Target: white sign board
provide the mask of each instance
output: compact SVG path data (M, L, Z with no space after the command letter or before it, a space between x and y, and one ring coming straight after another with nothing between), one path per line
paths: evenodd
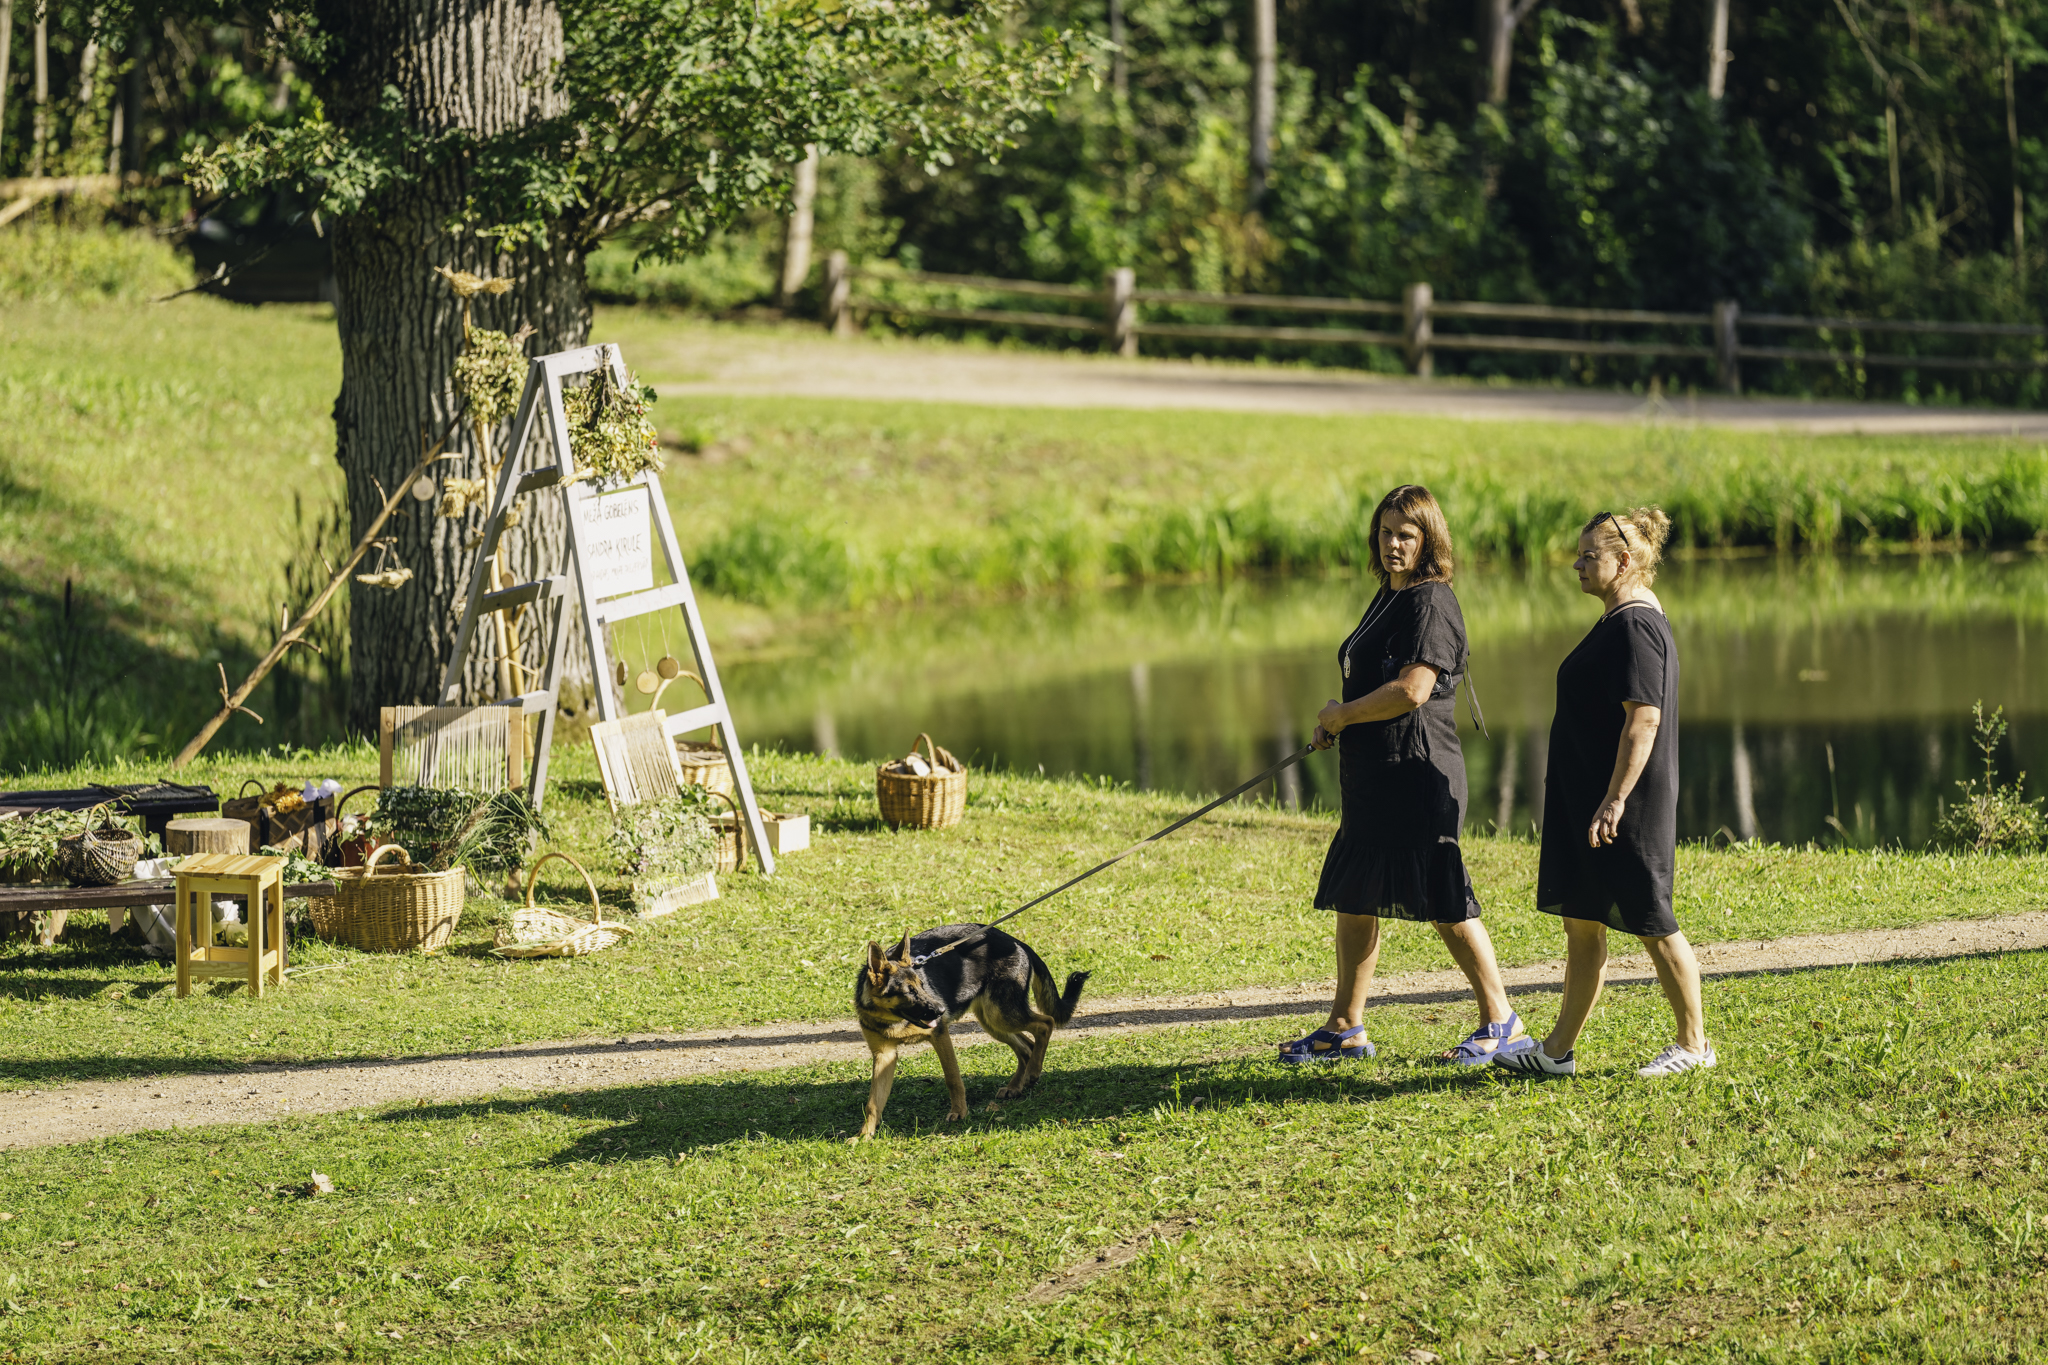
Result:
M602 599L654 587L649 492L642 484L621 491L583 497L576 505L583 551L581 567L593 598Z

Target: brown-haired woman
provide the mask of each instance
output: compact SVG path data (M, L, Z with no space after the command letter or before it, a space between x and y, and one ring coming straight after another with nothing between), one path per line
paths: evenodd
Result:
M1381 587L1339 652L1343 697L1329 701L1318 716L1316 747L1339 743L1342 822L1326 856L1315 905L1336 912L1337 984L1329 1018L1322 1028L1281 1046L1281 1061L1294 1062L1354 1059L1374 1055L1361 1020L1379 954L1381 915L1432 923L1473 988L1480 1010L1479 1028L1441 1058L1468 1067L1532 1046L1510 1006L1458 843L1468 787L1454 716L1455 691L1469 658L1463 617L1452 588L1453 548L1443 513L1426 487L1405 484L1386 494L1370 524L1370 566Z
M1559 668L1556 713L1550 737L1537 894L1538 909L1562 917L1569 947L1559 1019L1541 1046L1496 1059L1505 1068L1538 1076L1574 1074L1576 1042L1602 990L1609 928L1636 935L1645 947L1676 1018L1677 1040L1637 1073L1649 1079L1716 1065L1717 1057L1704 1032L1698 964L1671 911L1676 841L1679 661L1673 634L1651 585L1670 529L1669 518L1657 508L1637 508L1621 516L1602 512L1583 527L1575 567L1583 593L1600 597L1605 613Z

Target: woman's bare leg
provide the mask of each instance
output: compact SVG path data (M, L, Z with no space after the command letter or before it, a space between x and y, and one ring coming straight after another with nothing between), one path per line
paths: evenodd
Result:
M1559 1061L1572 1051L1601 994L1607 957L1606 926L1601 922L1563 918L1568 942L1568 951L1563 994L1558 1019L1543 1044L1544 1054Z
M1640 939L1656 970L1661 987L1674 1013L1677 1043L1691 1052L1702 1053L1706 1050L1700 973L1696 957L1682 931L1667 936Z
M1471 985L1480 1010L1480 1023L1484 1025L1505 1022L1513 1012L1509 1003L1489 935L1482 920L1469 919L1454 923L1436 922L1435 927L1458 967Z
M1342 1032L1361 1023L1375 971L1380 947L1380 924L1377 916L1336 913L1335 935L1337 959L1337 980L1331 1013L1325 1027L1331 1031Z

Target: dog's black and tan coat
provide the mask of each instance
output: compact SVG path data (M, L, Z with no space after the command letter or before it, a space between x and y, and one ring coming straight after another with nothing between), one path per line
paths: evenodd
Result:
M1023 1094L1039 1077L1053 1029L1070 1021L1089 972L1072 972L1058 994L1048 967L1028 945L998 930L978 925L948 925L905 938L891 951L870 942L868 961L857 982L855 1001L858 1021L873 1056L873 1077L860 1139L873 1136L891 1091L899 1049L906 1044L929 1040L940 1058L949 1094L949 1121L967 1117L965 1089L948 1025L970 1012L994 1038L1009 1045L1018 1056L1018 1070L996 1094L997 1101Z

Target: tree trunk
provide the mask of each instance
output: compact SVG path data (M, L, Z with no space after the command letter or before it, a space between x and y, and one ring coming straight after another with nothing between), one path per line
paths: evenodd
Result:
M1730 56L1727 47L1729 20L1729 0L1710 0L1708 48L1706 74L1706 89L1709 99L1718 102L1724 98L1726 69Z
M820 154L816 144L807 144L805 159L796 166L792 210L786 226L785 246L778 300L779 306L785 309L792 307L809 274L813 244L814 210Z
M469 193L467 162L435 168L370 211L332 225L343 380L333 413L354 536L375 517L389 489L449 425L456 408L450 370L461 345L462 307L433 269L439 265L515 280L511 293L474 299L473 324L510 331L525 323L537 328L528 354L543 354L584 344L590 320L582 247L562 234L500 254L489 241L448 231ZM368 115L387 89L396 90L412 126L427 133L461 127L483 138L510 132L567 109L553 76L564 54L561 19L553 0L333 0L321 17L343 55L318 78L329 116L343 125ZM432 703L455 636L472 566L476 516L439 520L422 500L393 520L391 564L411 568L413 579L394 590L351 584L350 724L358 733L375 733L380 706ZM553 572L562 564L568 530L559 500L541 494L524 501L524 521L505 539L505 568L522 581ZM490 700L495 692L495 661L479 646L466 662L465 691L470 701ZM464 458L441 465L442 474L483 474L466 422L450 443ZM520 658L531 666L542 659L541 613L529 613Z
M1247 191L1248 211L1260 210L1269 178L1276 117L1277 49L1276 0L1252 0L1253 18L1253 80L1250 107L1248 186Z

